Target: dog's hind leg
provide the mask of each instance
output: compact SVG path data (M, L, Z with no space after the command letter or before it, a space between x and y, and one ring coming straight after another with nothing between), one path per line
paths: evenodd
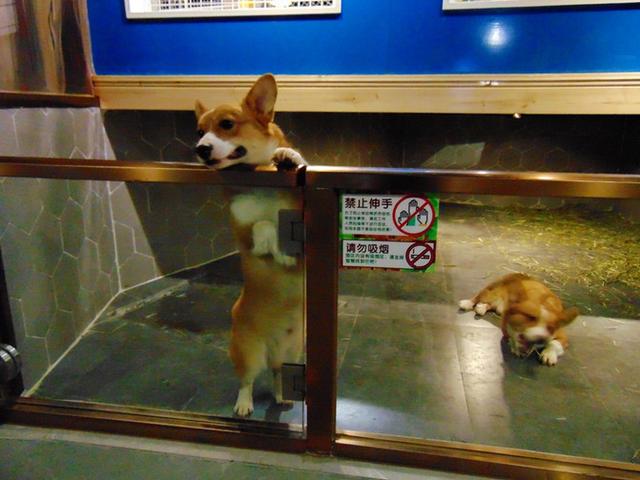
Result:
M474 310L477 314L481 316L491 309L491 304L483 302L478 302L474 299L464 299L459 302L459 309L466 311Z
M459 308L465 311L474 310L477 315L484 316L488 311L495 310L497 305L495 300L497 300L495 290L490 286L480 291L476 296L471 299L467 299L459 301Z
M273 375L273 383L274 395L276 404L288 406L293 404L293 402L288 400L284 400L283 396L282 375L282 365L279 367L272 369Z
M264 343L259 341L247 342L245 338L241 342L232 337L230 351L230 355L241 383L236 403L234 407L234 414L241 416L248 416L254 411L253 400L253 385L256 378L265 365L266 347Z
M278 405L291 405L293 401L284 400L283 396L282 381L282 363L294 363L299 361L302 350L303 344L302 334L300 330L295 328L289 333L287 333L287 337L283 339L273 348L269 352L269 366L272 370L273 374L273 388L275 400Z

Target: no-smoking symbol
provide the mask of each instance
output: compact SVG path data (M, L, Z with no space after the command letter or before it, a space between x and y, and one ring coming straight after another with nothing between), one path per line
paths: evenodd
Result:
M405 235L416 237L420 236L429 230L435 221L435 209L429 200L423 197L414 195L407 195L399 200L394 207L393 212L393 221L396 228Z
M415 242L406 250L405 258L408 265L415 270L425 270L435 262L435 250L433 244L424 242Z

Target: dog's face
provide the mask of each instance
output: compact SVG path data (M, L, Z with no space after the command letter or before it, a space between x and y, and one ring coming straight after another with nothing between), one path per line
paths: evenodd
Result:
M196 146L196 154L203 163L216 169L223 169L237 165L247 166L254 168L260 165L269 165L276 149L279 145L278 130L272 123L274 115L274 107L277 95L277 88L274 76L267 74L257 80L239 107L223 105L209 111L198 101L195 108L200 138Z
M538 344L543 344L551 340L555 332L559 329L568 325L575 319L578 314L578 310L574 308L558 311L553 311L541 305L536 305L531 302L526 302L518 304L511 305L504 314L504 319L507 326L507 330L512 343L516 345L521 353L526 353L533 347Z

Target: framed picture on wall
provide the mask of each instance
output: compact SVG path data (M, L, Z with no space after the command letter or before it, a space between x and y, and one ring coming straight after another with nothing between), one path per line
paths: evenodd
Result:
M126 16L130 19L167 18L184 17L216 17L259 16L306 15L341 14L341 0L124 0Z
M450 10L477 9L502 8L546 7L574 5L594 5L623 4L640 3L640 0L443 0L443 10Z

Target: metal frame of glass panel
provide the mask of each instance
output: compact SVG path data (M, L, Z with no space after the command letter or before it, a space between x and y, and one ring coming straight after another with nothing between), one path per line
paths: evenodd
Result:
M16 157L0 157L0 176L144 182L197 183L202 184L300 188L304 191L307 343L307 418L306 435L289 428L249 420L227 419L195 414L168 413L145 409L20 398L1 414L4 420L34 425L93 430L133 435L225 444L234 446L293 452L307 451L475 474L514 478L546 479L551 478L574 479L599 478L624 479L639 478L640 465L527 451L515 449L345 431L336 432L337 312L339 250L338 239L338 194L340 190L387 191L424 191L446 193L597 198L640 199L640 175L608 175L590 174L387 169L324 167L310 167L287 173L268 171L246 172L217 172L198 165L162 163L55 159ZM0 329L10 327L10 318L0 319Z

